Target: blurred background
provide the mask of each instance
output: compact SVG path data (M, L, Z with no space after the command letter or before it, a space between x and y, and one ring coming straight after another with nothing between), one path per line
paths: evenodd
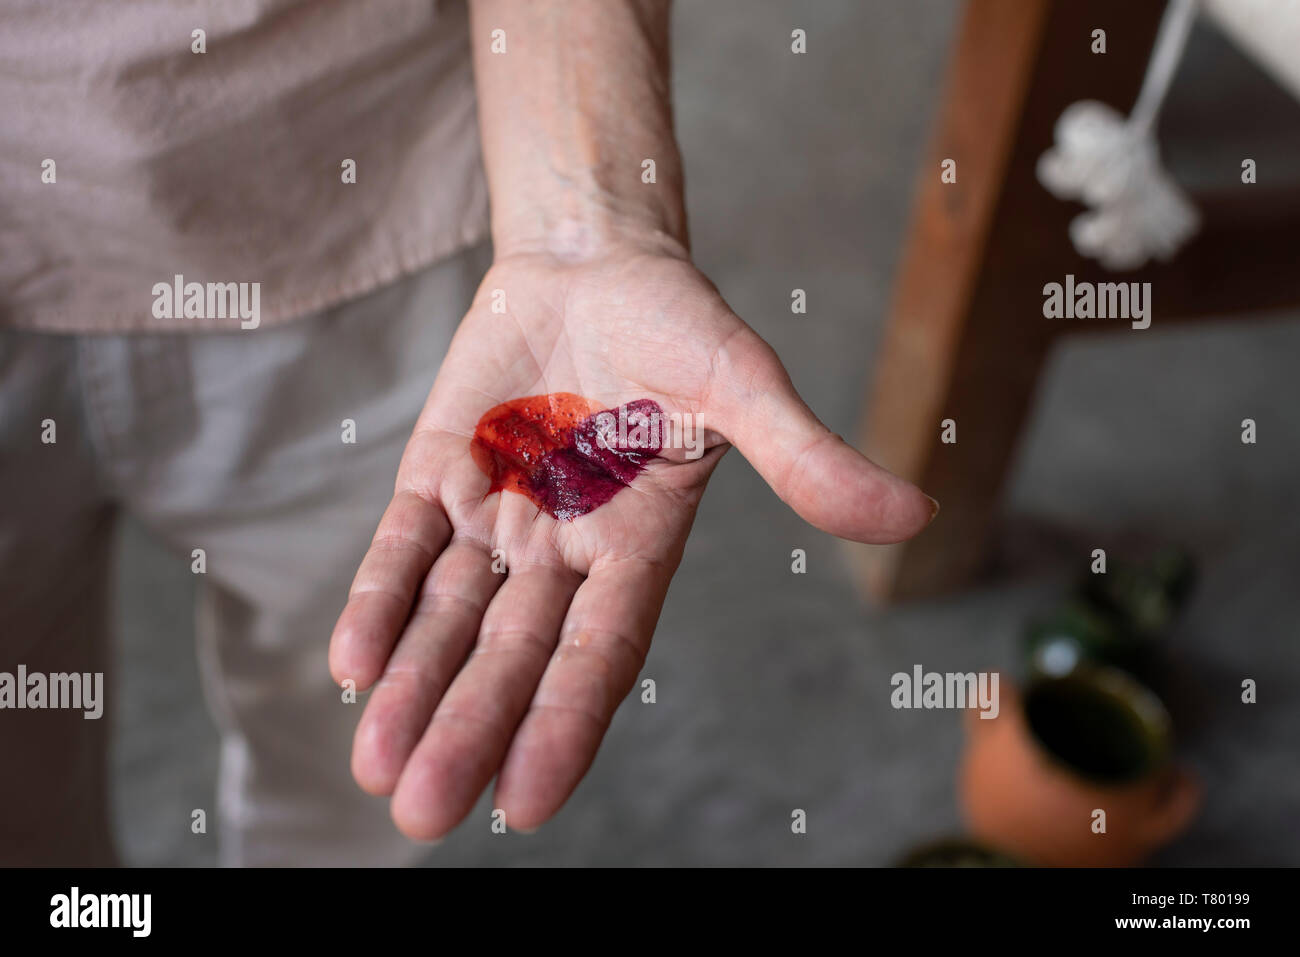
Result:
M711 483L642 675L657 683L657 704L626 700L588 777L559 816L533 836L491 834L489 797L428 859L431 865L885 865L918 844L963 831L954 783L964 735L959 712L892 709L890 675L918 664L937 671L1016 670L1025 622L1055 605L1097 546L1116 557L1167 543L1186 545L1200 570L1197 585L1168 639L1179 753L1205 782L1205 804L1189 830L1153 860L1166 865L1300 864L1300 547L1300 378L1300 314L1162 326L1157 293L1154 326L1140 335L1108 334L1058 341L1020 444L994 538L989 571L968 589L944 598L882 608L864 602L839 544L800 522L734 452ZM832 428L854 436L889 302L912 197L961 7L951 0L763 0L682 0L675 19L675 89L696 261L736 310L777 349L804 397ZM119 540L119 638L125 663L113 760L117 823L124 859L130 864L207 865L215 862L215 836L189 833L190 810L213 807L217 737L201 703L193 650L193 575L129 524ZM1204 22L1196 27L1162 118L1159 137L1166 164L1184 185L1236 181L1241 156L1300 177L1300 106ZM790 56L790 32L807 30L809 54ZM1240 421L1259 422L1259 444L1240 444ZM1258 705L1240 703L1244 678L1259 682ZM791 315L790 293L807 289L808 314ZM807 550L807 574L791 574L793 548ZM807 834L790 833L794 808L808 812Z

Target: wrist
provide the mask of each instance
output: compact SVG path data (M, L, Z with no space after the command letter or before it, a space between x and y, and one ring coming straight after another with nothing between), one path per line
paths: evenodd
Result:
M661 196L616 196L596 186L578 190L570 179L565 184L540 185L530 201L517 208L492 209L492 232L495 254L499 259L519 255L544 255L565 262L582 262L603 258L618 250L631 250L689 260L690 252L685 213L679 190L666 190L662 184L644 184L643 190L661 192Z
M604 259L626 253L663 256L690 261L690 250L684 241L666 230L649 223L573 216L564 216L539 229L502 235L494 226L493 234L494 256L497 260L523 256L541 256L567 264L577 264Z

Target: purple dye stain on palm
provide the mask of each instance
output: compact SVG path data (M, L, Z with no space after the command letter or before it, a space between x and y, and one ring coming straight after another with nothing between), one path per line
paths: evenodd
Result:
M661 450L662 438L658 424L664 420L661 407L653 400L639 399L615 409L602 409L590 400L567 392L511 400L491 409L479 420L471 446L475 461L491 480L490 492L510 491L525 495L541 509L559 520L569 521L595 510L628 485Z

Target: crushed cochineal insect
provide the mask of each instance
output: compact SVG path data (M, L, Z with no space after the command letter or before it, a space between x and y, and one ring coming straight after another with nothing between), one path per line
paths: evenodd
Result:
M640 445L629 442L626 428L620 430L617 425L644 415L657 422L664 416L660 405L649 399L636 400L616 409L602 409L592 401L570 393L555 393L512 400L492 408L479 420L471 447L475 462L491 479L491 491L510 491L525 495L541 509L559 520L573 520L608 502L621 489L627 486L661 450L658 428L653 431L651 441Z

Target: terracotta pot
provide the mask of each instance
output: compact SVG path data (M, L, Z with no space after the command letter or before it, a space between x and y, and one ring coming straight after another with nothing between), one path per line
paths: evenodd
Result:
M1171 727L1166 709L1151 692L1117 669L1082 667L1065 676L1034 679L1022 695L1008 682L1002 682L999 717L983 720L977 711L967 711L967 746L959 779L960 797L971 835L1028 863L1050 866L1127 866L1137 863L1185 829L1200 805L1201 787L1188 773L1171 764ZM1105 833L1096 832L1096 810L1105 811Z

